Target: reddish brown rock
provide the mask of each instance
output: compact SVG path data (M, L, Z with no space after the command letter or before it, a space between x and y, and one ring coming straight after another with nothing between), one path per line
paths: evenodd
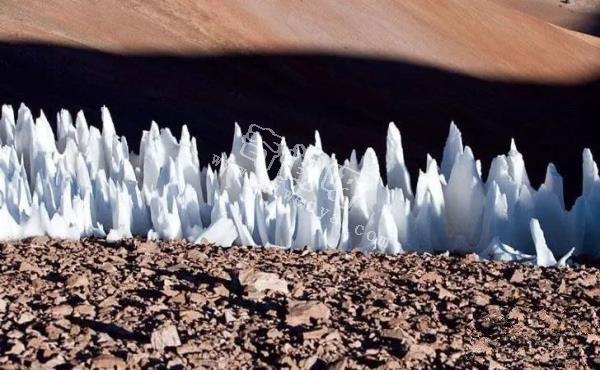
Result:
M176 347L182 345L178 333L177 328L173 325L167 325L152 332L151 338L151 342L154 349L161 351L168 347Z
M264 272L252 269L250 270L245 270L240 272L238 278L240 283L244 288L245 292L249 294L258 294L269 291L281 293L287 295L289 292L286 280L279 278L278 274Z
M50 308L50 314L55 317L61 317L69 315L73 313L73 307L67 304L61 304L63 305L54 306Z
M85 287L89 285L89 281L86 276L78 274L74 274L74 275L69 276L66 281L66 287L69 288L74 288Z
M600 319L594 304L598 299L599 270L594 266L548 269L511 263L474 261L461 257L409 253L397 256L288 251L272 248L228 248L194 245L182 241L156 242L156 253L139 253L134 240L110 245L92 239L76 243L48 240L47 244L32 246L26 241L0 245L0 346L6 353L0 356L0 367L27 368L43 367L122 368L159 367L300 368L307 365L316 368L493 368L508 367L531 368L555 367L576 369L596 367L600 345ZM44 273L19 272L22 260L40 268Z
M323 303L315 301L291 301L288 306L288 312L286 316L286 323L291 326L296 326L306 324L310 324L311 319L317 320L326 320L330 318L330 309Z
M98 369L125 369L126 363L122 359L112 355L108 354L103 354L94 358L92 363L92 367Z

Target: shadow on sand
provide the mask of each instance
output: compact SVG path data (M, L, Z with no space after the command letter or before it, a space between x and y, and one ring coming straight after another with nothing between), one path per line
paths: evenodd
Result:
M600 118L600 79L574 86L564 86L483 80L465 75L398 61L320 54L249 54L168 56L164 55L119 55L92 50L41 44L0 42L0 102L16 105L23 101L36 111L42 107L52 121L57 110L62 107L72 110L84 109L89 122L98 126L100 121L99 107L104 104L110 107L119 134L126 135L132 149L137 149L142 129L147 129L152 118L178 135L182 124L186 123L197 138L202 163L208 163L214 153L230 150L234 122L239 121L243 129L253 123L270 128L279 135L285 135L289 145L312 142L315 128L321 132L325 150L345 159L355 147L360 155L369 145L375 148L382 164L385 157L385 136L388 122L394 120L402 131L407 161L415 183L417 169L424 166L427 152L440 159L450 120L455 120L463 133L464 142L472 147L477 157L482 159L485 175L493 155L507 152L512 136L525 157L531 179L536 188L543 179L547 162L554 162L565 179L566 198L571 200L580 193L581 175L581 150L587 146L600 157L600 142L595 134Z

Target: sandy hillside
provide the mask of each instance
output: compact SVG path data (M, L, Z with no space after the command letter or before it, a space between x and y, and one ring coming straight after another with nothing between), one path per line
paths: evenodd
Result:
M230 149L233 122L238 121L244 130L252 123L270 128L293 144L312 142L315 128L319 130L326 150L346 159L353 148L360 154L372 146L383 159L387 123L395 120L402 132L408 166L415 175L429 153L439 159L450 121L457 122L474 153L483 160L484 174L493 156L506 151L513 136L526 158L529 174L536 187L543 180L548 162L553 162L564 177L568 204L581 192L581 151L585 146L600 154L594 126L599 113L600 38L561 27L535 12L508 4L509 0L483 0L343 1L278 1L107 0L99 1L63 0L0 0L0 104L26 102L36 113L42 107L51 118L59 108L84 109L91 123L99 124L99 106L109 105L119 131L135 149L142 129L147 129L151 119L178 131L185 122L198 140L198 149L203 165L214 155ZM551 0L522 0L529 4Z
M342 7L338 1L241 1L146 0L122 1L114 0L96 1L62 0L33 1L29 0L0 0L0 40L33 40L96 48L124 53L143 51L195 52L212 53L228 50L269 51L296 50L323 50L329 52L383 56L488 77L508 77L549 81L567 81L588 79L600 72L600 49L559 28L551 26L543 17L557 18L555 10L549 0L530 0L518 2L510 0L456 0L380 1L374 2L355 0L345 1ZM563 24L577 21L559 11ZM532 10L542 18L531 16Z
M592 34L598 36L600 31L600 25L598 19L600 12L600 3L596 0L570 0L566 3L561 0L493 0L499 3L508 6L537 18L539 18L556 25L582 33Z

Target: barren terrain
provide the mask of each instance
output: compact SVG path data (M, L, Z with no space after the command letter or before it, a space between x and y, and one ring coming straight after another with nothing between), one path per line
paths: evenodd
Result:
M595 0L570 0L566 2L559 0L494 0L497 2L503 4L530 15L561 27L582 33L591 34L596 36L600 36L600 25L598 19L598 15L600 12L600 3Z
M180 367L355 368L374 367L395 368L528 368L555 367L573 369L600 366L600 272L596 267L538 268L530 265L495 262L480 262L473 258L408 254L393 256L292 251L269 248L223 248L193 245L183 242L146 242L134 240L113 244L92 240L73 242L39 238L0 245L0 368L52 366L114 368L155 366Z
M0 104L25 102L53 117L58 108L85 109L92 124L99 126L98 108L105 103L113 110L118 133L126 135L134 150L142 130L154 119L178 132L184 122L197 137L202 164L229 147L234 122L257 123L289 138L290 144L307 143L320 128L325 150L346 158L352 148L375 147L382 158L387 122L396 120L404 136L408 161L413 174L431 152L437 158L451 119L455 120L484 166L515 137L537 187L550 159L566 179L567 199L579 193L581 150L587 145L599 156L600 147L594 131L599 111L600 44L597 35L598 13L592 1L580 0L566 7L553 0L424 0L340 1L46 0L0 0ZM222 248L177 242L159 243L131 240L116 244L95 240L65 241L38 239L0 244L0 368L80 367L197 367L338 368L589 368L600 367L600 272L596 267L546 268L496 262L479 262L475 258L408 254L395 257L254 248Z
M338 1L225 1L165 0L105 1L56 0L42 1L0 0L0 39L7 41L31 41L97 49L119 53L173 53L181 55L198 54L213 55L228 52L274 53L289 52L320 52L401 60L482 77L554 82L584 81L596 77L600 71L600 49L559 27L554 27L550 22L580 30L595 21L595 4L580 0L566 6L558 0L457 0L381 1L373 2L358 0L345 1L342 7Z

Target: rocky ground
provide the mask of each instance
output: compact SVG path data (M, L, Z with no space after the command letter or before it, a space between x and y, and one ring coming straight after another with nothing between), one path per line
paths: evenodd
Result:
M220 248L209 246L196 246L182 242L156 243L130 240L115 245L95 240L72 242L36 238L28 241L0 244L0 368L80 367L115 368L131 367L176 368L200 367L211 368L412 368L592 368L600 366L600 269L592 267L560 269L499 262L478 262L473 256L461 257L407 254L395 257L254 248Z

